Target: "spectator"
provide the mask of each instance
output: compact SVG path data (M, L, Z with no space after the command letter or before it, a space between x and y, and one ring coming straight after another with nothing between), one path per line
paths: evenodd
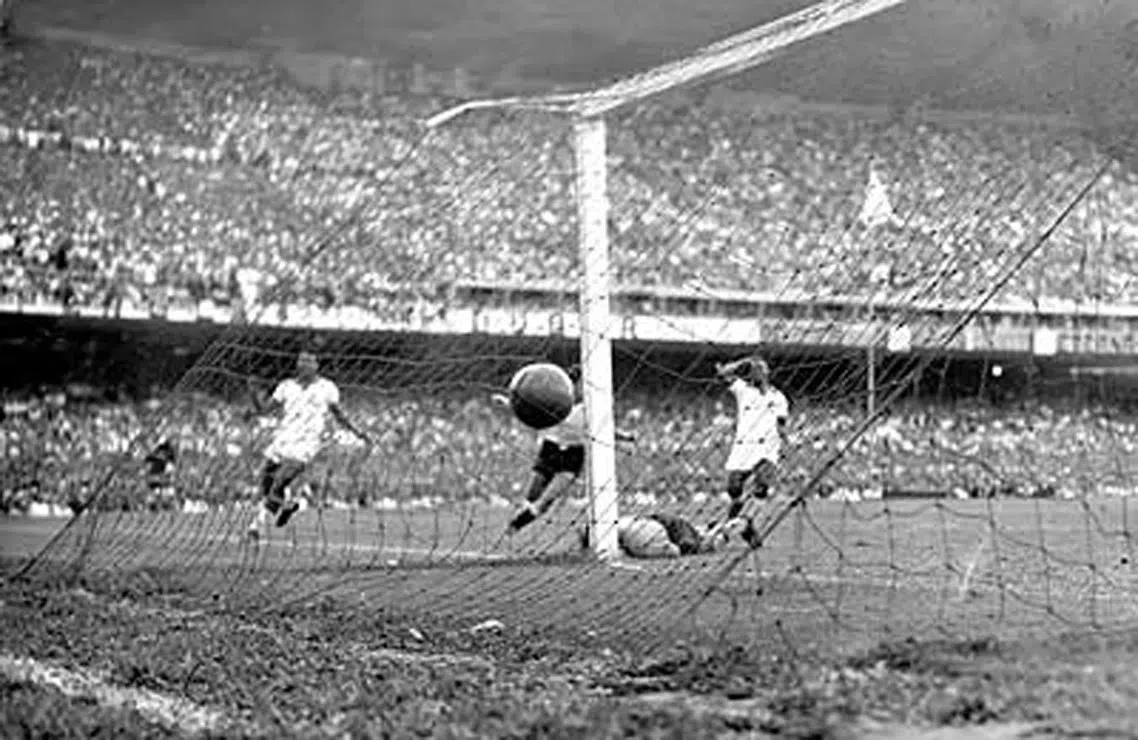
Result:
M212 303L228 307L240 299L239 283L220 271L262 275L261 285L276 284L301 305L388 310L375 281L431 286L458 280L488 280L519 284L576 277L572 201L564 177L570 153L541 119L502 114L470 116L425 136L417 122L442 99L394 99L348 106L302 89L275 73L197 65L179 60L50 42L23 52L0 85L14 104L0 114L3 169L32 175L2 184L7 210L0 249L9 296L53 301L53 280L68 272L72 303L100 305L107 291L140 304L200 305L201 282L212 285ZM977 117L972 121L879 119L788 110L763 117L703 104L681 107L663 102L641 105L616 120L610 183L613 198L614 270L623 284L759 290L820 296L863 296L871 274L885 275L881 299L974 300L1003 274L1101 161L1101 152L1077 133ZM1128 303L1136 300L1137 177L1119 165L1107 174L1041 253L1009 280L999 299L1033 302L1052 298ZM897 216L897 226L880 232L857 227L865 162L875 161ZM105 273L116 265L133 290L108 286ZM76 188L76 182L100 183L96 189Z

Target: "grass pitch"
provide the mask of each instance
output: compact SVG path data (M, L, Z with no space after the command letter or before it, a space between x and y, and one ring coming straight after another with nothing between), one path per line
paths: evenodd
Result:
M644 570L613 570L585 562L457 562L440 555L387 563L396 545L422 541L406 535L377 537L397 516L413 534L438 530L436 553L452 552L465 532L467 546L480 541L463 516L426 512L323 512L309 511L254 559L224 533L242 524L235 515L110 516L87 553L87 575L66 583L6 581L1 594L6 625L0 651L95 676L116 690L147 691L191 704L222 720L208 734L219 736L312 737L332 736L662 737L918 737L933 729L981 728L984 737L1131 736L1138 728L1137 632L1066 630L1054 618L1046 642L1033 639L1012 620L963 622L951 640L935 629L912 640L890 640L881 619L921 610L940 593L926 574L898 575L894 590L870 577L872 563L888 563L891 541L896 565L942 561L935 535L960 543L965 557L978 530L963 523L986 521L997 511L1005 541L1036 534L1041 512L1056 576L1065 560L1088 547L1082 516L1121 516L1122 501L1089 510L1072 502L946 502L953 516L936 504L812 505L783 524L756 561L750 556L723 577L723 588L752 591L769 618L721 644L689 640L637 651L653 641L627 639L665 625L688 581L704 586L743 551L733 550L704 562L649 563ZM86 733L179 736L187 732L127 708L9 677L3 685L5 732L25 736ZM526 618L571 622L591 613L594 624L627 622L626 647L570 630L526 627ZM53 524L29 520L5 520L3 541L8 564L52 534ZM557 553L553 523L508 546L522 552ZM1094 540L1101 565L1125 549L1125 540L1108 533ZM841 620L832 618L835 593L822 578L848 579ZM85 550L69 533L49 553L68 558ZM849 547L848 558L827 560L823 533ZM993 565L972 568L977 590L992 582ZM260 598L210 599L220 586ZM499 525L487 512L478 521L492 542ZM761 612L737 613L734 623L756 622ZM823 653L810 647L828 642L842 648ZM983 595L971 595L962 604L986 604ZM1004 639L990 639L993 627L1004 626Z
M489 619L636 650L653 650L681 639L761 642L773 636L798 648L824 652L864 648L881 639L912 636L946 638L993 634L1019 637L1065 630L1118 628L1138 623L1138 582L1128 521L1132 516L1126 501L1013 501L813 502L792 509L757 552L737 542L721 553L673 560L600 564L581 552L576 533L584 512L568 505L514 537L504 535L509 510L476 503L433 510L310 510L256 545L244 537L250 509L226 508L200 514L102 513L77 519L60 532L41 557L40 571L80 563L87 579L144 572L182 592L213 602L285 605L333 597L371 606L444 616L471 624ZM4 538L7 555L25 554L44 544L60 525L13 519ZM691 511L696 520L707 519L707 512Z

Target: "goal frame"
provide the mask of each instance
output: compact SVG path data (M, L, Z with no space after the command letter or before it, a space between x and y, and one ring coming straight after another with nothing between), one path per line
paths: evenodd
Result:
M901 5L909 0L826 0L710 44L689 55L591 90L575 93L469 101L436 114L425 122L432 129L468 111L502 108L567 114L572 120L574 145L576 216L578 220L578 251L583 268L579 293L581 378L588 440L586 448L586 486L589 505L590 546L595 556L607 562L618 559L617 523L619 518L619 492L616 474L612 368L611 261L608 229L609 203L607 191L607 113L664 92L741 72L772 60L794 45Z

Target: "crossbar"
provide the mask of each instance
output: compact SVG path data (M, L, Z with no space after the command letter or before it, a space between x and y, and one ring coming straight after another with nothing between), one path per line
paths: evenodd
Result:
M720 75L737 73L770 61L791 46L903 4L908 0L824 0L816 4L711 44L683 58L661 65L593 90L532 97L515 97L470 101L441 112L425 122L430 127L435 127L467 111L489 108L526 108L573 114L585 118L594 117L665 91Z

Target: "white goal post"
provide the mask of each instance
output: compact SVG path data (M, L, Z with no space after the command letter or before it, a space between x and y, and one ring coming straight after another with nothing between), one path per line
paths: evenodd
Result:
M586 481L590 514L591 548L600 559L611 560L618 556L616 524L619 514L615 458L615 430L612 377L610 256L608 232L609 202L607 192L606 126L605 113L657 94L717 77L738 73L769 61L792 45L903 4L908 0L826 0L707 46L687 56L590 91L543 96L519 97L470 101L441 112L426 121L427 127L436 127L465 112L490 108L530 109L569 114L573 117L579 252L583 274L580 296L580 349L583 391L589 437Z
M614 559L619 553L616 524L619 513L615 457L615 428L612 381L610 252L608 229L608 213L606 139L607 128L603 116L575 120L576 197L582 284L579 296L581 321L580 344L582 383L589 443L586 456L587 474L586 479L590 516L590 544L595 554L603 559Z

